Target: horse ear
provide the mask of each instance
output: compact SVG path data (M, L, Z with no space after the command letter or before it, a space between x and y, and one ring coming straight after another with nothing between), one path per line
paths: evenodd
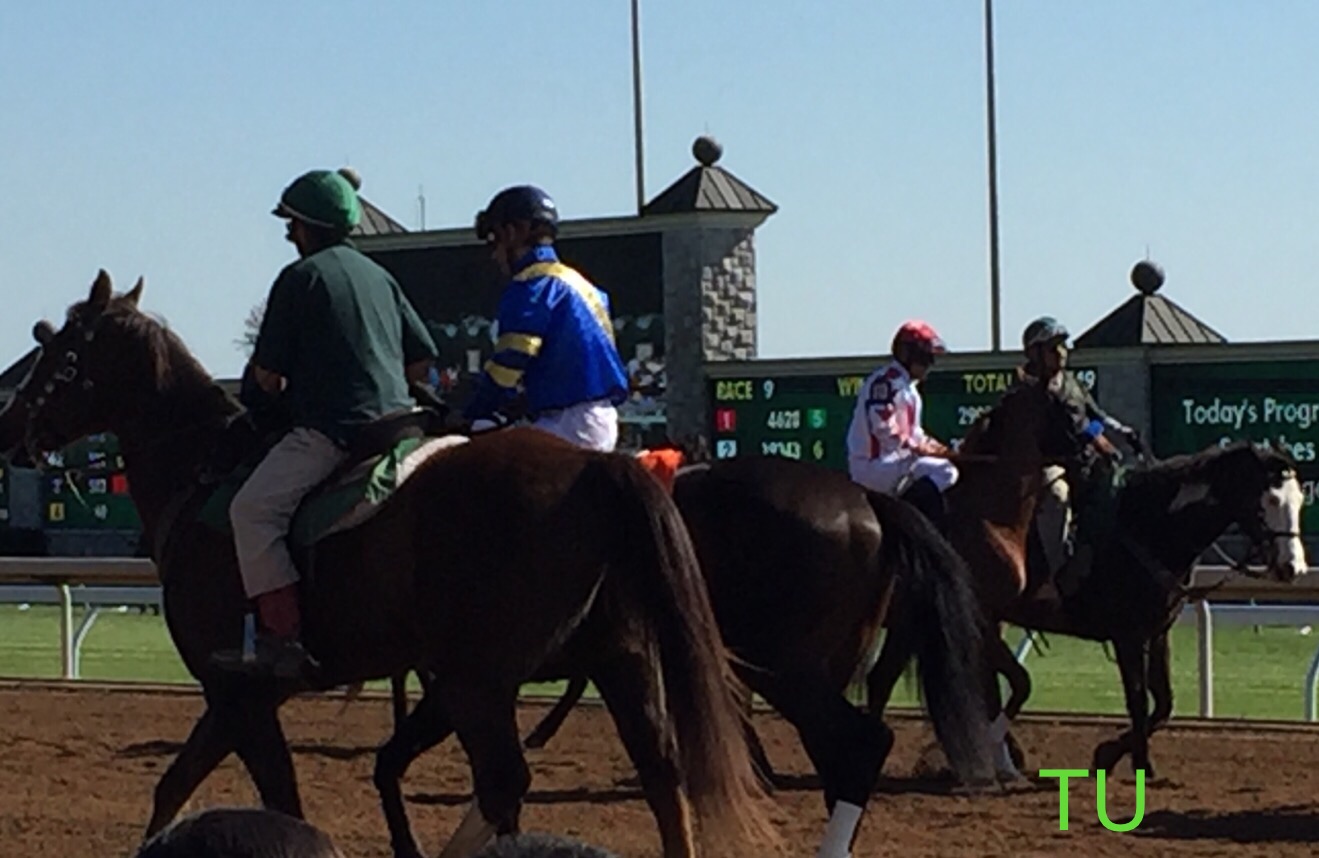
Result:
M88 304L99 309L107 306L112 296L112 284L110 276L104 269L100 269L89 293Z
M144 288L144 277L140 276L132 290L125 296L126 301L131 304L135 309L138 305Z

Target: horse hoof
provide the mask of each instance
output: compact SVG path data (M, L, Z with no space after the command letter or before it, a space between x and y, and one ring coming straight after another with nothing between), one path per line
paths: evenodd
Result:
M1093 760L1093 769L1110 773L1124 754L1122 744L1116 741L1111 740L1101 743L1095 750Z

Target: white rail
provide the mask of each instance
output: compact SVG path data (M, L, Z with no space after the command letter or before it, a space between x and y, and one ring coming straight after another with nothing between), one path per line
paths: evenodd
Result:
M1301 604L1265 605L1211 602L1202 600L1185 607L1177 621L1178 625L1195 621L1197 630L1199 713L1202 718L1214 718L1213 631L1215 624L1245 626L1287 626L1299 628L1319 625L1319 604ZM1319 647L1317 645L1306 672L1302 692L1302 710L1304 720L1312 722L1319 720ZM1033 647L1033 637L1024 633L1015 650L1016 659L1023 664Z
M129 558L0 558L0 604L30 603L59 605L62 678L79 679L82 643L104 607L126 605L159 605L161 596L154 564L149 559ZM1319 574L1310 574L1292 584L1278 584L1245 578L1231 579L1205 599L1185 608L1177 622L1197 622L1199 709L1201 717L1214 717L1213 630L1215 624L1246 625L1319 626ZM1303 714L1306 721L1319 721L1319 645L1304 677ZM1197 570L1194 583L1201 585L1215 583L1228 573L1224 567L1205 567ZM1033 646L1032 638L1025 634L1015 650L1018 661L1024 661ZM75 627L73 605L82 604L87 612ZM1292 604L1250 604L1253 599L1286 600Z

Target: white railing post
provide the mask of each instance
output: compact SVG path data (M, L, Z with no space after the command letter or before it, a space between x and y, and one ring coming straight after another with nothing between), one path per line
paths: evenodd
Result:
M74 678L81 678L81 651L86 638L101 612L101 607L87 603L85 607L85 613L74 634L72 649L73 655L73 672Z
M77 671L73 653L73 609L71 589L67 583L60 583L59 587L60 609L61 665L62 679L75 679Z
M1317 684L1319 680L1319 648L1317 648L1307 671L1303 692L1304 696L1304 717L1306 721L1313 722L1319 719L1319 688Z
M1023 664L1033 648L1033 637L1027 629L1014 652L1015 659L1019 664Z
M1202 600L1197 603L1197 623L1200 714L1201 718L1212 718L1214 714L1213 663L1213 624L1210 603L1206 600Z

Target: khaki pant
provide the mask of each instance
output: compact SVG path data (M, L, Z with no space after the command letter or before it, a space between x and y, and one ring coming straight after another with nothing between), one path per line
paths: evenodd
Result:
M234 496L230 509L230 518L234 532L236 550L245 592L250 598L296 583L299 577L287 547L286 537L294 514L305 495L324 480L346 459L347 453L319 431L298 427L285 435L271 450Z
M1044 550L1050 573L1055 575L1068 560L1068 541L1071 522L1069 487L1065 477L1065 469L1059 466L1045 467L1044 477L1046 490L1038 501L1035 523Z

